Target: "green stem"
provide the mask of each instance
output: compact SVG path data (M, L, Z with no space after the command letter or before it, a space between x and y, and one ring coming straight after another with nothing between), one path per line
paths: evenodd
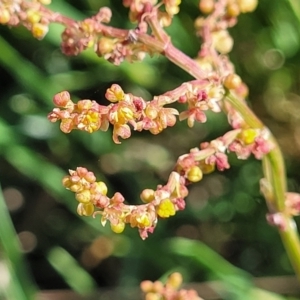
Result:
M266 171L263 173L268 175L272 181L270 182L273 188L276 205L276 210L279 212L284 212L285 208L285 196L287 189L286 178L286 174L284 162L283 158L282 153L277 142L273 136L271 136L270 139L274 145L274 149L268 153L264 159L265 159L269 162L271 171L269 176Z
M283 230L279 230L280 235L288 256L292 265L297 276L299 281L300 281L300 246L299 237L294 219L288 216L285 216L285 218L286 228Z
M250 127L255 128L260 128L260 129L264 128L264 124L260 121L250 108L249 108L245 102L241 101L236 98L228 91L227 90L225 96L227 101L241 114L244 120Z
M283 219L282 222L284 224L283 228L278 228L280 235L288 256L299 280L300 280L300 242L296 225L292 217L285 213L285 196L287 189L286 178L286 174L283 156L279 146L275 138L270 133L270 141L273 143L274 147L263 159L263 166L264 176L271 185L272 190L270 197L266 197L267 204L272 213L277 212L281 213ZM257 128L265 128L264 124L259 120L246 103L241 101L228 92L226 94L226 100L239 112L250 127Z

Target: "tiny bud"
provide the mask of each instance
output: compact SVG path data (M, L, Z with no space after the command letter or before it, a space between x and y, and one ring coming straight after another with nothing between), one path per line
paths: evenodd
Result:
M118 192L117 191L111 199L111 201L115 204L123 203L125 200L121 193Z
M192 166L189 170L187 174L187 179L192 182L196 182L200 181L203 177L203 174L201 170L198 166Z
M213 33L213 43L216 50L222 54L226 54L230 52L232 50L233 44L234 43L232 38L226 30L223 30Z
M78 110L82 111L84 110L88 110L92 108L92 101L90 100L80 100L79 102L78 100L77 106Z
M198 30L202 28L205 23L205 19L203 17L200 17L196 18L196 19L194 23L195 28L198 29Z
M246 84L242 82L240 85L235 91L240 97L245 98L249 95L249 90Z
M215 169L215 164L206 164L203 160L203 163L200 163L201 169L203 174L207 174L212 173Z
M5 24L9 22L10 20L11 15L10 14L8 10L3 8L1 8L0 11L0 24Z
M182 283L183 279L181 274L179 272L175 272L171 274L168 279L167 284L168 286L172 286L175 289L179 288Z
M145 110L145 112L147 116L148 117L153 120L153 119L157 118L158 114L158 113L157 109L152 106L153 105L148 105Z
M78 167L77 166L76 171L79 177L83 177L87 175L88 174L88 170L86 168L82 167Z
M183 104L187 102L187 98L186 95L181 95L178 100L178 103L182 103Z
M213 64L210 58L208 57L199 57L195 59L196 63L201 67L201 69L207 73L209 73L213 71L214 69Z
M48 29L49 31L48 25L43 24L39 23L34 23L32 26L32 27L31 31L34 37L38 39L40 39L44 38L44 36L48 33Z
M140 284L140 287L142 291L146 293L147 292L148 292L152 291L153 283L153 282L149 280L144 280L146 281L142 281Z
M124 96L125 96L124 92L120 86L116 84L114 84L108 89L107 90L105 96L107 100L109 100L111 102L117 102L123 100L124 100Z
M53 99L54 104L59 107L65 107L68 103L70 100L70 94L66 91L62 91L64 92L61 92L55 95Z
M145 203L149 203L154 200L154 190L150 189L145 189L145 191L144 189L140 195L141 200Z
M89 171L88 173L84 175L84 179L85 179L90 183L91 183L95 182L96 178L93 172Z
M27 19L30 23L34 24L39 22L41 20L41 16L39 12L34 10L28 10L27 13Z
M153 291L160 293L164 288L164 287L163 283L159 281L155 281L154 283L153 281Z
M124 231L125 227L125 223L121 221L119 221L118 224L113 224L111 223L110 225L113 232L118 233L122 233Z
M167 12L170 16L172 16L179 13L179 6L175 5L169 5L171 6L166 6L165 8ZM181 0L178 0L176 1L180 3Z
M167 115L167 126L172 127L175 125L177 120L175 115Z
M97 191L98 192L105 196L107 194L108 190L108 189L105 183L101 181L100 182L96 182L97 188L96 187Z
M97 51L96 51L98 56L104 56L106 54L110 53L114 50L115 46L115 44L113 40L109 38L105 37L101 37L97 44Z
M97 15L97 16L100 20L100 22L107 23L109 23L111 19L112 15L112 12L110 8L106 7L102 7L99 11Z
M229 5L228 3L227 10L227 15L230 17L236 17L240 14L240 10L239 6L235 3L230 3Z
M258 135L258 134L257 130L250 128L248 129L243 130L238 134L238 138L246 145L249 145L253 143Z
M51 0L39 0L40 3L44 5L48 5L51 4Z
M171 200L169 199L165 199L161 201L161 202L157 207L156 212L157 210L157 215L161 217L162 218L167 218L171 216L175 215L176 211L175 212L175 207Z
M90 202L91 198L91 194L89 190L84 190L79 193L77 193L75 197L77 201L80 201L78 202L82 203L86 204Z
M77 206L77 211L78 215L83 216L91 216L94 212L94 207L92 203L82 204L84 203L79 203L78 208Z
M68 189L73 192L77 193L81 191L83 188L81 184L80 183L78 184L72 184Z
M288 224L287 223L287 219L284 215L283 213L279 212L277 213L268 213L266 216L267 221L270 225L275 226L279 228L279 230L283 231L286 230ZM293 219L292 221L294 221Z
M214 4L214 0L201 0L199 4L199 8L201 12L205 14L209 14L213 11L215 3Z
M258 4L258 0L238 0L237 2L239 6L240 10L242 13L246 13L251 12L255 10Z
M291 214L294 215L299 215L300 213L300 194L292 192L288 192L287 194L286 192L286 196L285 203L286 207Z
M64 176L62 180L62 183L65 188L70 188L73 183L71 182L73 181L71 181L69 176Z
M161 295L151 292L149 294L148 292L145 296L145 300L159 300L163 299L161 297Z
M172 22L172 18L169 14L165 13L161 13L160 16L160 24L162 27L166 27L170 26Z
M241 85L242 81L240 77L241 76L239 76L235 74L230 74L227 76L226 77L224 81L224 86L228 89L236 89Z

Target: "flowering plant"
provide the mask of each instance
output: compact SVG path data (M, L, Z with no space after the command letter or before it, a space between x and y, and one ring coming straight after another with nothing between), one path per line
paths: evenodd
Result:
M281 152L276 140L270 131L247 105L248 88L236 72L233 64L228 55L233 46L233 39L227 29L236 25L239 15L255 10L257 4L257 0L201 0L198 4L200 17L195 20L196 33L201 42L201 46L195 58L190 58L173 45L172 38L164 28L169 27L180 10L181 0L123 0L123 4L129 11L129 20L135 24L133 29L122 29L109 25L113 14L108 7L103 7L93 16L80 21L76 21L48 8L49 1L23 1L5 0L0 2L0 23L11 27L21 25L28 29L36 39L43 39L52 23L59 23L65 27L62 34L61 51L68 56L75 56L88 49L92 49L96 55L116 65L120 65L125 61L133 62L144 60L147 54L151 56L162 55L191 75L194 79L183 83L177 87L149 100L124 91L120 85L114 83L106 90L105 97L107 105L99 104L96 100L84 99L74 102L67 90L56 94L53 99L55 107L48 115L49 122L60 122L61 132L69 133L75 129L89 133L107 130L112 125L112 139L118 145L122 140L130 138L132 131L148 131L152 134L156 135L176 124L178 120L187 122L188 127L193 127L197 123L205 123L211 113L225 113L231 129L223 135L192 149L179 157L165 184L143 190L140 195L143 204L138 205L126 204L125 199L119 191L110 196L106 183L97 179L93 172L81 166L69 171L62 181L64 187L74 193L77 201L77 213L84 217L100 218L102 226L108 222L115 233L123 232L127 224L138 230L140 236L143 240L153 233L158 223L185 209L189 186L202 180L203 176L216 170L223 171L230 168L228 157L229 153L234 153L239 160L246 160L252 155L258 160L262 161L263 177L260 181L261 191L266 201L269 211L266 218L271 225L277 226L287 252L296 273L300 277L300 244L296 227L293 217L300 214L300 195L296 193L288 193L286 185L285 168ZM165 285L146 282L142 283L142 288L147 294L145 299L199 299L193 291L176 291L181 281L180 275L174 272Z

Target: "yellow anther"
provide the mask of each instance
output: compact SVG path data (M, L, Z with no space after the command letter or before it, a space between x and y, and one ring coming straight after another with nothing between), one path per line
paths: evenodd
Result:
M146 213L145 213L140 216L141 217L136 218L137 223L138 221L138 226L141 227L149 227L151 224L151 222L148 214Z
M171 216L175 215L175 212L176 213L174 204L172 203L170 199L163 199L159 205L158 205L157 209L157 213L160 217L165 218L167 218Z
M94 212L94 207L92 203L82 204L84 203L79 203L78 208L77 206L77 211L78 215L83 216L91 216Z
M111 223L110 225L113 232L118 233L122 233L124 231L125 227L125 223L121 221L119 221L118 224L113 224Z
M107 194L108 190L108 189L105 183L101 181L95 183L97 184L96 192L98 192L105 196Z
M30 23L34 24L39 22L41 20L41 16L39 12L34 10L28 10L27 13L27 19Z
M82 203L86 204L90 202L91 198L91 194L89 190L85 190L81 192L76 194L75 198L81 203Z
M34 37L38 39L42 39L47 33L49 29L48 26L40 23L34 23L32 26L32 30L31 30Z
M194 167L191 167L187 174L187 179L192 182L196 182L200 181L203 177L203 174L201 169L197 166L192 166Z
M0 10L0 24L5 24L9 22L10 20L11 15L10 14L8 10L3 8L1 9Z
M238 137L243 143L247 145L252 144L257 136L258 135L257 130L249 128L249 129L242 130Z

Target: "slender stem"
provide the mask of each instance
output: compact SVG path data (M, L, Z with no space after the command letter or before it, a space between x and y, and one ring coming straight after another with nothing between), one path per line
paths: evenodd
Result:
M148 47L149 51L152 51L160 53L170 60L172 62L188 73L192 76L197 79L204 79L207 77L205 72L202 70L200 68L196 61L191 58L175 47L173 45L170 38L160 25L157 19L156 15L150 15L147 20L153 32L153 36L148 34L144 33L135 32L136 37L137 41ZM97 27L96 31L103 35L123 40L129 39L130 33L134 30L129 30L117 28L103 24L104 23L99 23ZM58 23L63 25L67 27L75 24L77 22L59 13L53 13L50 9L43 7L43 11L49 15L49 19L53 23Z
M277 211L282 212L284 211L285 207L285 194L287 190L286 178L286 174L284 162L283 158L282 153L277 142L273 136L271 136L270 139L274 145L274 149L267 154L266 158L269 162L272 170L271 175L272 182L271 182L274 192L274 196L275 198Z
M166 43L160 41L146 34L138 34L138 41L160 53L163 55L176 65L188 73L195 78L200 79L204 79L207 77L204 71L202 71L196 61L192 59L181 51L175 47L173 45L169 39Z
M157 41L162 41L164 44L163 51L159 51L172 62L188 73L194 77L198 79L204 79L207 77L205 72L201 70L199 64L197 64L195 60L192 59L181 51L174 47L171 41L171 39L164 30L159 23L156 16L147 18L147 22L148 22ZM144 41L144 43L146 42L148 41Z
M265 197L269 208L273 208L275 204L276 212L282 213L283 222L285 225L282 229L278 228L283 243L289 258L297 276L300 281L300 243L297 228L293 218L285 213L285 196L287 188L286 179L286 174L283 156L279 146L276 140L271 133L270 140L273 143L274 147L263 159L263 167L264 175L271 185L272 189L272 197ZM233 107L241 114L248 125L254 128L264 128L263 124L255 115L245 103L236 98L231 94L227 92L226 98ZM271 200L271 204L267 202Z
M244 120L250 127L255 128L262 128L265 126L264 125L257 117L253 112L246 104L245 102L241 101L236 98L231 94L230 94L228 90L225 95L226 99L242 116Z
M287 216L285 218L286 227L285 230L279 230L280 235L288 256L290 260L292 266L297 276L299 281L300 281L300 248L299 237L296 226L295 221L291 218Z

